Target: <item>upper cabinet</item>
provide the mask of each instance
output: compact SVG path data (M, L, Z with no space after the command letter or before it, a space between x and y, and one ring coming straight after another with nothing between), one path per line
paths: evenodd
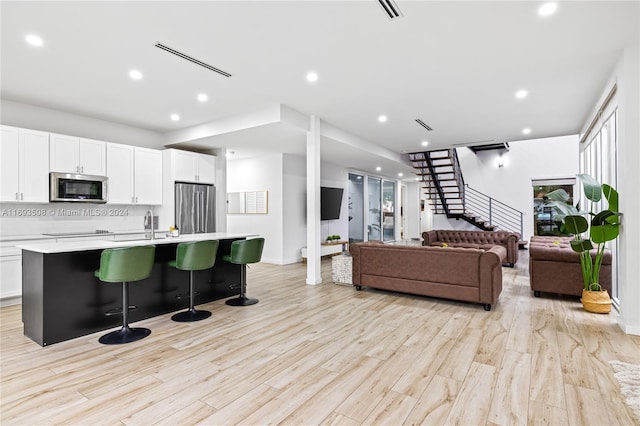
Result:
M73 173L78 173L102 176L106 175L106 142L58 134L50 134L50 171L54 172Z
M135 156L134 169L134 175L136 199L136 203L140 204L157 205L162 205L162 180L163 176L162 165L162 152L158 150L136 147L134 149Z
M107 143L107 158L108 196L110 204L129 204L162 205L162 151L111 143Z
M134 185L134 146L111 143L107 143L107 171L106 175L108 178L108 203L115 204L135 204Z
M174 181L193 182L200 183L215 184L215 156L180 150L170 149L171 163L171 168Z
M49 133L6 126L0 126L1 133L0 142L0 201L7 202L33 202L37 203L49 201Z

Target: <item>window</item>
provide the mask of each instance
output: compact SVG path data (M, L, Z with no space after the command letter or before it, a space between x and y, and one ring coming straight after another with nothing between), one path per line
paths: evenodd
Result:
M613 101L602 107L599 114L581 140L582 144L580 155L580 172L590 175L599 182L608 184L617 190L617 108ZM612 251L613 264L612 269L612 296L614 303L618 304L618 263L617 259L618 245L618 238L606 246ZM579 195L581 210L585 210L589 201L584 197L584 193L580 185ZM603 199L598 205L593 206L593 211L598 213L607 202Z

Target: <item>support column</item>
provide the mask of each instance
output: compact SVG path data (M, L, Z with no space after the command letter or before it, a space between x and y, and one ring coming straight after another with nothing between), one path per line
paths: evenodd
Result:
M320 120L317 116L310 116L310 129L307 133L306 156L307 203L307 273L306 284L315 285L322 283L321 270L321 253L320 248L321 242L320 211Z

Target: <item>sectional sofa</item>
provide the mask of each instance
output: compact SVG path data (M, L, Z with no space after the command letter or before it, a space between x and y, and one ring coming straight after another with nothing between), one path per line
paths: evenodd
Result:
M389 245L376 242L350 244L350 251L352 255L352 281L357 290L361 290L363 286L406 293L469 302L481 303L488 312L496 302L502 290L502 273L501 264L507 250L498 244L485 250L470 248Z

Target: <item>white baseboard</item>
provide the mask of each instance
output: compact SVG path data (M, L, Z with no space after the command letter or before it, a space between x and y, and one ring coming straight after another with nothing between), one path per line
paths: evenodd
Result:
M298 257L299 258L281 259L276 259L262 258L260 262L264 263L279 265L285 265L302 262L302 258Z
M18 305L22 303L22 299L21 296L14 296L10 297L7 297L0 299L0 307Z
M630 326L623 323L619 317L618 321L618 325L625 334L635 335L640 336L640 327L638 326Z

